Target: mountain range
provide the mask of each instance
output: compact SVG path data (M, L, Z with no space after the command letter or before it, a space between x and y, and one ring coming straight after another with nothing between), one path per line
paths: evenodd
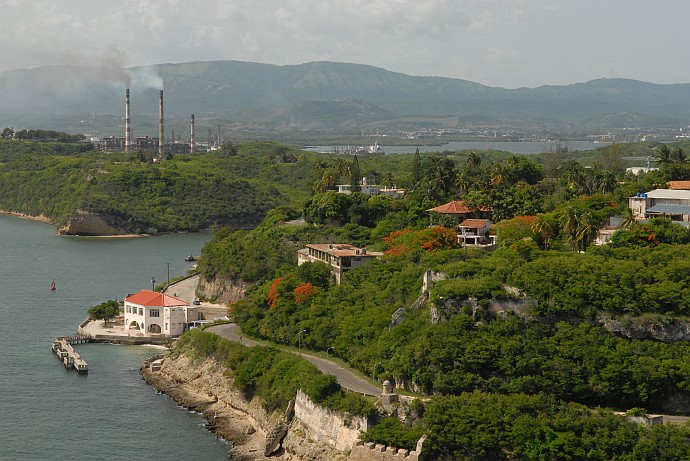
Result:
M39 128L121 135L124 119L124 89L130 87L132 94L132 119L134 132L147 130L154 137L158 121L158 89L164 89L166 124L185 127L192 112L203 126L242 126L254 129L307 130L419 129L428 127L505 126L604 130L614 128L687 126L690 122L690 84L656 84L624 79L600 79L578 84L511 89L491 87L462 79L411 76L366 65L331 62L316 62L286 66L236 61L206 61L127 68L90 67L66 65L8 71L0 74L0 122L16 129Z

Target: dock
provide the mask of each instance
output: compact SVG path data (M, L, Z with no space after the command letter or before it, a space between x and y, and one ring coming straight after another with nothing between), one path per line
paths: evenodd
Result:
M52 345L52 349L58 358L63 362L64 366L68 368L72 367L79 373L88 373L88 363L72 348L73 344L84 344L91 341L91 337L86 335L75 335L77 336L61 337L56 338Z

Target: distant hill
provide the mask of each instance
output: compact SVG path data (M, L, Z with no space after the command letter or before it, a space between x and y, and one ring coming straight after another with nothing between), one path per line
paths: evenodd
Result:
M10 71L0 74L0 123L18 128L37 127L81 132L102 131L106 134L121 134L124 115L124 87L132 89L132 118L135 131L154 130L157 125L158 87L164 85L166 123L185 127L192 112L202 124L212 127L216 124L252 124L258 127L289 129L357 129L372 125L384 126L407 125L416 118L439 118L458 117L458 121L488 119L506 123L517 123L537 120L557 125L566 122L572 127L589 127L598 120L599 129L615 127L609 124L625 123L631 117L614 114L635 114L634 119L650 126L667 126L671 124L687 124L690 119L690 84L661 85L623 79L602 79L570 85L513 89L495 88L460 79L411 76L365 65L329 62L317 62L286 66L234 61L212 61L157 65L127 69L56 66Z

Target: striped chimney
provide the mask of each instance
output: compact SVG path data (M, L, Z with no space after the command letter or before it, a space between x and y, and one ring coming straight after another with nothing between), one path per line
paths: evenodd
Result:
M160 90L159 97L159 156L163 157L164 151L164 103L163 90Z
M130 91L127 87L125 94L125 142L124 151L129 152L131 141L131 135L130 112Z
M191 114L190 138L190 153L195 153L195 119L194 114Z

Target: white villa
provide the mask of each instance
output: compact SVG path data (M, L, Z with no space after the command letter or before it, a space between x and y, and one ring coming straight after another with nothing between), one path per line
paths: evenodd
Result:
M339 284L343 273L353 268L358 267L383 255L381 252L370 252L363 248L358 248L348 244L308 244L304 249L298 250L298 266L307 262L320 261L330 265L337 284Z
M394 198L399 198L404 196L406 190L395 187L391 188L383 187L379 185L368 184L367 179L363 177L360 186L360 192L372 196L380 196L378 195L388 196ZM349 195L352 194L352 186L349 184L340 184L336 185L338 193Z
M188 324L198 320L198 308L180 299L150 290L142 290L125 298L124 303L125 328L129 330L136 330L146 335L156 335L179 336L185 331Z
M466 219L458 225L459 232L461 233L457 235L459 243L466 245L496 244L496 236L489 233L492 223L489 219Z

